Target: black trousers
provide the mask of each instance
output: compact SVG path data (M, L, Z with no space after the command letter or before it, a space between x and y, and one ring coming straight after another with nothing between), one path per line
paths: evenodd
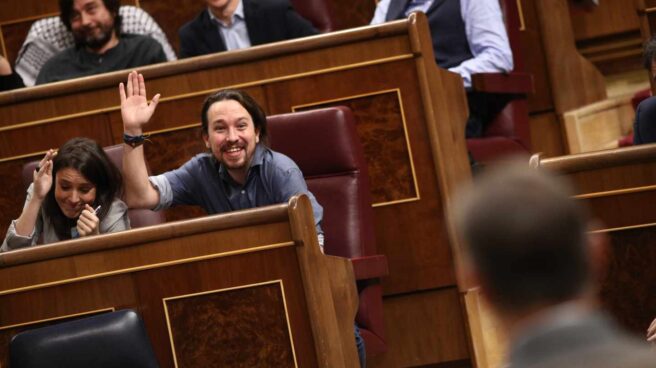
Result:
M467 91L467 97L470 113L467 121L465 134L466 138L474 138L481 137L489 124L503 109L506 105L514 96L510 94L491 93L472 91Z

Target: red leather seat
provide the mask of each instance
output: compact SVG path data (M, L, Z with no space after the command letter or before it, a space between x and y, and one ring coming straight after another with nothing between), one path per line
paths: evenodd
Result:
M128 215L130 219L131 228L135 228L159 224L165 222L165 218L163 212L159 211L159 212L143 209L128 209ZM105 152L114 165L116 165L118 169L122 171L122 166L123 144L104 147ZM32 182L33 180L33 172L40 161L33 161L24 165L22 175L26 190Z
M483 92L515 94L515 98L511 100L493 121L488 124L481 138L467 139L467 147L473 158L478 162L489 162L511 154L529 154L531 150L527 94L532 93L534 89L532 75L527 74L522 55L520 35L519 31L520 25L516 0L499 0L503 12L510 45L513 52L514 70L508 74L496 73L489 73L472 75L472 89Z
M291 0L292 5L297 12L312 23L317 30L322 33L330 32L337 29L336 21L333 17L329 2L325 0Z
M271 148L292 158L303 172L310 190L324 209L322 227L325 233L325 254L351 258L359 288L359 306L356 321L360 327L368 355L386 351L382 313L382 289L378 279L388 273L386 257L376 254L368 170L363 151L355 127L354 119L350 109L342 106L317 110L268 117L268 126Z

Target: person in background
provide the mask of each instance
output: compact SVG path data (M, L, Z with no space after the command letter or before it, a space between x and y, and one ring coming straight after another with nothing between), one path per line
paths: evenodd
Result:
M75 46L61 52L52 57L40 70L36 80L36 85L64 80L163 62L167 60L161 45L151 37L132 34L119 34L121 19L118 13L119 5L119 0L59 0L60 17L65 26L72 32L75 40Z
M636 109L636 113L634 123L634 129L633 142L635 145L652 143L656 143L656 97L651 96L640 102ZM652 79L656 74L656 37L652 37L645 45L644 50L644 67L648 70Z
M379 0L371 24L377 24L407 17L411 12L420 11L426 14L432 36L436 64L442 68L461 75L467 94L470 113L467 123L465 135L468 139L482 136L485 128L504 107L513 95L472 91L471 74L509 72L513 69L513 57L498 0Z
M603 368L622 368L654 367L656 355L647 344L627 335L598 307L597 292L599 275L603 270L605 247L608 241L604 234L587 232L591 225L586 212L572 197L568 184L553 174L529 168L526 162L489 168L479 176L473 188L462 194L456 205L455 225L465 245L463 275L480 286L481 294L488 302L509 337L509 367L514 368L588 367Z
M298 14L287 0L205 0L208 9L202 11L197 17L180 28L179 32L180 42L180 57L182 58L238 49L274 42L314 35L318 33L311 23Z
M4 56L0 56L0 92L24 87L21 77L12 70L11 66Z
M68 239L126 230L130 228L126 205L120 198L122 191L122 175L96 142L86 138L75 138L68 141L57 151L51 149L46 154L33 174L33 182L27 190L27 197L20 217L11 223L0 250L5 251L42 244L46 244Z

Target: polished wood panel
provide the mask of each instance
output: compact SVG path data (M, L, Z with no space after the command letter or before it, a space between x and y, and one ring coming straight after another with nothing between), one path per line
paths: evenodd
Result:
M618 140L632 131L632 124L635 118L635 112L632 103L632 95L605 100L587 105L581 108L566 112L563 116L563 121L569 153L578 153L605 149L618 148Z
M539 15L534 1L520 0L522 18L524 19L525 29L520 35L523 57L527 72L533 75L534 89L534 93L528 94L529 109L531 113L535 113L553 110L554 107L552 87L547 72L547 57L542 40ZM535 149L535 143L539 144L540 140L531 139L534 152L541 152Z
M222 351L242 363L247 355L261 362L297 361L299 366L337 367L357 364L352 328L356 309L356 293L351 265L347 260L322 255L317 242L309 199L303 196L293 198L290 203L123 232L79 239L7 253L0 255L0 310L0 327L36 323L55 318L67 318L72 315L110 309L135 308L140 312L162 368L175 366L168 326L172 328L180 365L185 367L194 352L206 348L204 337L212 336L232 347ZM222 328L236 313L253 319L250 324L239 323L239 327L253 339L246 347L233 330ZM271 350L274 326L263 322L273 320L286 337L287 355ZM239 303L238 290L256 290L242 302L269 300L278 307L253 304L244 310L233 306ZM200 293L206 296L202 302L184 305L178 304L187 295ZM273 285L276 290L262 292L253 285ZM236 291L217 298L209 297L226 288ZM341 284L331 284L329 274L339 280ZM257 347L263 348L256 357L251 354ZM181 341L181 334L195 336ZM165 304L172 313L166 318ZM260 344L255 336L266 336ZM333 295L343 296L338 303ZM207 316L201 325L196 322ZM192 321L183 317L193 315Z
M339 100L328 103L317 102L306 105L299 109L291 108L295 111L300 111L342 105L347 106L353 110L357 130L366 156L369 157L368 170L374 184L371 189L372 200L374 204L395 201L417 199L418 195L415 186L414 172L412 167L409 142L405 130L405 121L402 111L400 96L395 91L361 97L356 97Z
M642 52L642 39L640 35L640 20L633 1L619 0L607 0L600 2L598 6L588 10L574 8L570 9L571 21L577 43L577 47L586 58L592 62L605 74L610 74L640 68Z
M565 176L573 182L576 198L586 204L593 216L601 221L599 231L607 234L610 239L610 247L607 257L607 272L601 279L600 295L604 306L625 326L637 334L642 335L652 319L656 310L656 300L652 291L656 276L649 265L656 259L656 242L655 233L656 215L653 210L653 204L656 199L656 145L643 145L633 147L544 159L532 158L532 165L552 170Z
M261 285L245 286L234 289L211 291L199 295L183 296L165 299L165 304L175 357L178 366L186 367L233 366L242 365L252 367L293 367L296 363L288 323L281 282Z
M653 265L656 260L656 227L641 229L617 231L610 233L611 246L607 273L603 279L600 296L603 304L618 320L622 325L638 337L643 339L646 328L654 318L656 311L656 296L653 291L653 287L656 283L656 274L653 270Z
M457 289L451 288L428 291L411 295L389 297L385 299L384 313L386 332L386 337L390 351L367 361L367 365L374 367L429 366L433 362L442 362L446 367L450 363L457 363L468 358L467 332L463 327L463 309L458 307L459 294Z
M42 124L38 126L38 132L34 127L28 126L20 127L2 132L0 151L1 157L11 157L14 152L23 152L29 154L41 151L45 151L50 148L56 148L62 145L72 137L71 132L75 132L77 136L92 137L102 146L112 145L114 141L111 133L107 114L97 114L97 115L75 118L71 118L63 124L59 123ZM62 130L62 126L67 127ZM39 133L39 137L34 135Z
M532 146L532 151L542 153L546 157L553 157L563 155L567 152L566 141L564 137L561 125L555 113L550 112L531 115L529 120Z
M0 188L0 208L5 209L6 213L4 216L5 220L0 228L0 236L4 239L8 227L11 220L18 217L21 213L26 196L25 188L22 177L22 168L24 164L39 159L41 155L31 157L13 160L4 164L0 164L0 175L3 179L4 183Z
M587 11L583 9L571 8L572 27L577 41L620 33L638 29L638 15L631 1L621 0L607 0L605 1L600 1L599 5Z
M555 111L560 114L578 107L601 100L606 98L604 79L597 69L588 61L578 54L574 41L573 29L565 23L570 17L567 0L535 0L536 10L540 17L540 29L546 56L546 63L554 100Z
M58 13L59 11L58 3L54 1L44 1L22 2L11 0L0 0L0 9L4 10L0 14L0 23L6 23L21 19L29 18L38 15Z

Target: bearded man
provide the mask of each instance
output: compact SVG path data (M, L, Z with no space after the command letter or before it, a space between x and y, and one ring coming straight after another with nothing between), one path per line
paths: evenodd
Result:
M54 56L42 67L36 80L36 84L41 84L125 69L167 61L166 56L158 42L148 36L120 33L121 18L118 12L119 8L119 0L59 0L60 17L65 26L72 32L75 40L75 46L65 50Z

